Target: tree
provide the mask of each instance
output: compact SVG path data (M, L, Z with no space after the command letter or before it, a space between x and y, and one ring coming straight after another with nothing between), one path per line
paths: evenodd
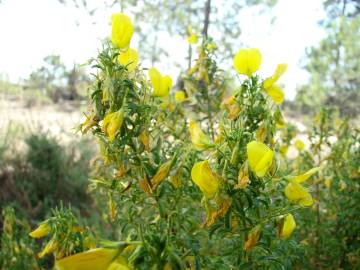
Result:
M186 39L188 26L192 25L198 34L214 37L214 41L220 45L219 50L221 57L220 61L233 56L235 46L238 42L241 30L238 20L240 12L247 7L258 5L266 9L274 6L278 0L220 0L216 1L204 0L174 0L170 1L156 0L129 0L125 1L113 0L108 0L103 3L105 9L109 9L117 5L119 6L119 10L133 15L136 22L136 31L139 35L139 50L146 59L150 59L152 64L158 63L163 56L167 57L168 55L161 44L160 34L164 32L172 36L182 36ZM92 16L96 15L99 6L90 6L90 2L86 0L57 0L63 4L72 4L76 7L86 10Z
M61 60L60 55L49 55L44 58L44 64L39 68L35 71L31 73L26 81L26 87L29 88L39 90L45 95L49 96L53 101L57 101L60 99L66 99L73 100L77 98L79 90L83 87L86 88L84 85L88 82L88 77L85 75L84 70L75 65L74 67L68 70L65 65Z
M353 0L349 1L345 0L330 0L323 3L329 17L321 23L327 32L326 37L322 40L318 46L310 48L307 52L308 59L305 67L311 76L309 82L298 89L296 100L305 110L314 110L323 104L339 109L340 113L347 116L354 116L359 114L359 108L360 96L359 92L360 86L360 79L358 75L360 71L360 53L358 49L360 45L360 17L358 15L360 11L360 5L359 1Z

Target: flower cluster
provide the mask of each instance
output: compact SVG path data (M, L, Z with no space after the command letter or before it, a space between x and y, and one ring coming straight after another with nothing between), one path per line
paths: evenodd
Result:
M212 264L237 268L249 262L249 254L253 253L253 261L268 260L256 251L265 234L279 243L284 239L290 237L296 226L294 211L301 207L311 206L314 200L303 183L313 175L319 172L320 166L298 175L284 170L281 162L286 150L278 138L278 131L286 126L279 106L284 100L284 92L277 83L286 70L287 64L279 64L273 75L263 80L256 74L262 63L262 56L258 49L240 49L233 58L234 68L238 75L239 83L219 69L215 60L216 46L211 38L203 40L197 48L198 56L193 66L179 77L180 83L174 86L170 76L161 74L156 67L142 68L136 51L129 46L135 28L130 18L124 14L118 13L112 16L111 41L95 60L96 73L90 92L92 107L80 129L84 133L91 131L99 142L100 154L94 161L94 171L90 186L100 199L100 204L109 207L104 219L118 230L120 239L126 238L129 248L122 244L108 250L104 247L80 248L61 253L55 248L45 248L46 252L55 252L59 269L88 269L90 262L93 269L195 269L195 265L207 267ZM47 221L31 233L31 237L42 237L55 230L54 223ZM188 32L188 41L193 47L200 40L190 26ZM210 260L198 244L211 248L213 256ZM237 256L228 256L236 246L238 252ZM225 248L220 247L223 240L230 244Z

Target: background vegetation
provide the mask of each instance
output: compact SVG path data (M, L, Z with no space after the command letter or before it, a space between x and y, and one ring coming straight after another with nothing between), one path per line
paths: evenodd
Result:
M307 49L303 62L304 69L309 73L309 81L298 87L295 101L286 101L283 107L293 125L289 125L281 135L281 141L290 148L285 165L290 170L294 169L304 171L320 165L324 160L330 164L321 175L312 179L312 190L316 203L311 209L304 209L296 213L297 228L292 237L285 242L270 243L265 233L260 244L265 248L271 245L273 252L270 262L263 263L258 269L328 269L356 269L360 267L359 221L360 141L359 117L360 91L360 3L355 0L326 0L323 5L328 18L319 23L327 33L318 45ZM52 209L70 206L81 224L88 225L101 236L115 239L124 228L120 228L110 221L108 214L98 210L107 208L109 202L97 193L89 192L89 181L92 177L99 152L93 139L87 137L80 139L78 135L58 134L27 122L1 121L0 150L0 202L2 213L0 220L1 233L0 269L49 269L53 264L52 258L37 260L37 254L44 242L30 240L28 233L40 222L53 214ZM166 31L172 35L186 37L188 25L192 24L201 27L196 32L212 36L217 44L221 43L218 62L233 58L235 48L234 42L241 34L241 28L234 19L239 11L255 5L265 12L275 6L277 1L224 1L219 6L226 6L225 12L219 12L212 1L133 1L106 1L109 9L117 5L133 14L140 34L139 49L153 64L170 57L162 47L160 33ZM16 102L40 115L36 121L42 122L47 112L42 109L50 107L65 112L67 116L87 105L85 99L86 90L92 80L87 70L77 64L70 68L63 64L60 55L50 55L44 59L43 65L34 70L27 78L19 83L13 83L3 76L0 81L0 92L4 102ZM88 11L90 17L98 11L89 1L59 0L63 5L73 5ZM181 64L188 69L196 58L196 52L189 46L187 61ZM295 149L294 141L300 138L306 142L306 149ZM193 245L191 237L178 236L188 242L183 245ZM128 213L137 207L128 199ZM177 87L183 86L184 82L179 74ZM219 245L218 239L213 239L209 247ZM248 264L243 269L256 269L254 265ZM298 128L299 121L306 127L305 131ZM165 198L169 204L175 204L169 198ZM194 225L189 222L190 231ZM76 114L78 120L83 116Z

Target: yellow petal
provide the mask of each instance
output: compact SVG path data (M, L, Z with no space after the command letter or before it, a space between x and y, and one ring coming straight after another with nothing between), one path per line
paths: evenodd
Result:
M263 177L266 173L272 164L274 153L271 149L261 142L253 141L247 144L247 154L250 167L253 171L258 177Z
M300 151L304 150L305 148L305 144L302 140L298 139L297 139L294 144L295 147Z
M278 80L285 72L287 68L287 64L279 64L276 69L274 74L270 77L265 80L263 84L263 86L266 90L267 89L274 85Z
M286 187L285 188L285 194L289 201L293 202L305 207L307 206L311 206L313 204L313 200L311 195L303 186L296 182L292 181L293 182L288 183Z
M288 213L290 214L287 214L282 223L280 228L279 233L280 238L284 238L283 239L287 238L291 235L293 231L296 227L296 223L294 218L292 214Z
M213 146L213 142L209 139L201 129L197 123L192 120L190 120L189 129L192 143L194 144L195 148L197 148L199 150L204 150L212 146Z
M197 185L207 198L212 198L218 190L219 188L219 179L217 175L211 169L209 165L208 161L203 161L195 163L192 169L191 174L192 179L196 185Z
M212 51L216 49L217 49L217 45L213 42L212 42L208 44L207 44L206 48L208 49L206 50Z
M129 46L134 30L134 28L130 18L126 15L122 13L114 13L111 18L112 26L112 30L111 35L112 43L117 47L121 49L127 49Z
M48 254L52 252L56 249L56 244L54 239L51 239L46 245L42 251L38 253L38 257L41 258Z
M282 145L281 147L280 145L279 151L282 156L285 157L288 151L288 147L289 149L288 145Z
M30 233L28 234L33 238L40 238L45 236L49 234L51 229L49 224L47 223L49 222L43 222L34 230Z
M175 93L175 97L174 97L176 102L180 103L184 101L186 98L185 92L183 91L178 91Z
M172 86L172 80L170 76L167 75L162 78L161 92L165 94L162 95L165 96L169 95L170 90Z
M251 77L253 73L257 71L259 68L261 64L262 59L261 54L259 50L255 48L250 48L252 49L240 49L236 54L233 61L234 62L234 66L238 73Z
M161 73L155 68L153 67L149 69L149 74L150 80L154 90L154 94L158 96L160 94L161 90L161 85L162 77Z
M154 91L154 95L158 97L164 97L169 95L170 90L172 86L172 80L169 76L165 76L163 77L159 71L155 68L153 67L149 69L149 75Z
M277 109L274 114L275 121L276 125L276 127L280 129L285 128L286 125L285 120L280 110L278 109Z
M275 104L279 105L283 103L284 99L284 91L277 85L272 85L272 86L266 89L267 94L271 97Z
M331 178L327 178L325 181L325 186L328 188L330 188L332 184L332 179Z
M115 138L117 131L121 128L123 121L124 117L124 113L122 108L117 111L112 113L109 113L104 117L102 125L102 129L104 133L108 136L110 141L113 141Z
M188 37L187 39L190 44L196 44L198 41L198 37L193 31L191 26L189 26L188 29Z
M111 263L110 266L105 270L129 270L131 269L128 265L125 259L126 258L118 257L116 261Z
M321 170L322 167L317 167L313 168L303 174L297 176L293 176L287 177L290 179L295 181L299 183L303 182L310 178L310 177L316 173L320 170Z
M121 52L119 56L118 55L118 60L120 64L126 66L128 70L129 71L131 72L135 70L138 64L138 61L139 59L137 51L134 49L130 48L125 52Z
M114 249L99 248L75 254L71 256L66 257L55 262L55 266L57 270L103 270L108 268L117 254L118 254L118 250Z

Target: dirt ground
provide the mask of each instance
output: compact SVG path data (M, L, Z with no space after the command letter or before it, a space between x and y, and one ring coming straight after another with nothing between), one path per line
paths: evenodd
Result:
M0 95L0 135L3 135L9 125L21 127L20 131L34 131L41 130L57 138L62 142L65 143L75 138L79 138L81 134L75 132L75 127L84 120L84 115L82 112L86 112L86 103L68 101L56 104L49 103L47 104L33 104L29 106L28 102L20 96L10 96ZM305 134L306 128L299 120L287 117L287 121L295 124L300 132L297 137L305 142L305 144L308 144L307 135ZM297 156L297 151L292 145L288 152L289 158Z
M66 140L72 137L81 135L76 133L74 128L82 121L83 114L80 112L84 110L86 104L66 102L57 104L33 104L29 106L28 102L20 96L8 96L2 95L0 98L0 129L2 134L10 125L20 127L20 130L27 131L35 131L40 129L54 136L59 136L61 140Z

